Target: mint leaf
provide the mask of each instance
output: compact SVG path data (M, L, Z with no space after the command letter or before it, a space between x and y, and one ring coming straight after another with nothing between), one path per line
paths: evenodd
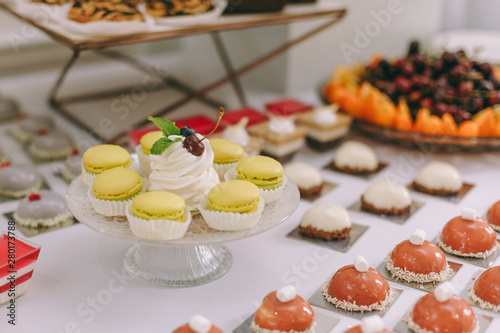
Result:
M173 122L166 119L163 119L159 117L155 117L149 116L147 119L151 121L163 132L164 136L169 137L167 136L174 135L180 135L180 129Z
M177 138L173 141L169 139L166 137L162 137L155 142L152 147L150 153L154 155L160 155L171 145L176 142L181 141L181 138Z

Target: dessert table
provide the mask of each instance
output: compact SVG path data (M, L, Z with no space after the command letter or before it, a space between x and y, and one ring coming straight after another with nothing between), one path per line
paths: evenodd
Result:
M373 268L377 268L391 249L398 243L408 238L415 228L425 229L428 240L433 240L447 221L460 213L462 207L472 207L482 216L491 204L499 200L500 176L500 153L466 154L436 154L431 151L414 151L380 143L351 132L349 138L364 141L374 149L381 161L389 163L385 169L371 180L341 174L322 168L332 160L335 149L321 154L304 147L293 159L306 162L320 168L324 180L339 185L321 198L348 207L358 200L362 192L375 180L389 178L408 185L412 182L417 171L430 160L436 159L448 162L458 168L464 181L475 185L458 204L412 191L412 198L425 204L403 224L394 223L366 213L350 212L352 221L368 228L347 252L343 253L286 237L299 223L302 215L313 203L301 200L297 209L292 216L281 224L259 235L226 243L233 256L233 265L225 275L213 282L195 287L175 289L156 287L133 278L124 270L123 259L131 242L101 235L81 224L29 237L16 230L17 236L42 246L27 294L16 301L16 327L9 325L5 307L1 307L0 332L38 332L42 333L79 332L169 332L188 321L193 314L201 314L209 318L225 332L231 332L254 313L265 295L288 284L294 285L301 296L307 299L342 266L351 264L355 255L362 254ZM9 79L0 78L0 86L4 94L20 100L24 109L30 113L49 114L49 107L39 104L50 88L42 83L54 78L54 73L42 72ZM387 328L392 330L418 298L426 292L389 282L390 286L402 289L402 293L383 317ZM21 146L6 133L13 123L0 124L0 143L15 163L31 163ZM463 264L451 281L459 295L467 288L473 276L483 268L453 258L453 261ZM58 170L58 162L36 165L54 191L64 195L69 185L53 174ZM313 306L319 317L337 318L338 322L330 333L343 333L349 325L358 325L360 320ZM57 116L56 123L69 132L79 144L94 144L98 142L73 124ZM500 332L500 315L473 307L477 314L492 317L486 333ZM283 97L259 91L250 91L253 104L258 105ZM320 105L315 90L292 96L305 102ZM0 203L0 213L12 212L17 208L19 200ZM7 230L8 219L0 215L0 230Z

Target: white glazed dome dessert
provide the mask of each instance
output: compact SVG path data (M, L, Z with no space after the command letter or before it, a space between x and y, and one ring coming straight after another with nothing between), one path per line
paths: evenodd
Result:
M349 215L345 208L337 204L326 202L319 202L305 212L301 220L299 228L301 234L314 238L319 238L327 240L347 238L350 234L352 223Z
M402 215L408 213L412 202L410 193L406 187L394 181L388 180L379 180L368 187L368 188L363 194L361 199L362 209L380 214L393 215Z
M320 173L318 169L306 163L298 162L293 162L284 166L284 173L292 182L296 184L300 191L301 197L306 198L314 198L318 196L321 192L323 188L323 180Z
M356 174L373 172L377 169L379 162L377 157L373 149L364 143L356 141L347 141L340 146L336 152L333 161L333 166L342 171L348 173Z
M27 197L20 201L18 208L14 213L14 218L16 222L22 225L34 228L42 226L44 227L48 227L56 225L65 221L71 217L64 198L58 194L48 190L41 190L36 193L32 193Z
M437 161L432 161L422 168L418 173L415 180L415 186L418 191L434 195L449 195L458 193L462 186L463 185L461 176L457 169L448 163Z
M53 129L54 125L52 119L48 117L44 116L33 116L22 120L14 127L12 131L12 135L20 142L25 143L30 141L37 135L43 133L47 133Z
M18 198L23 197L41 188L43 181L43 179L36 167L29 165L11 165L4 168L0 168L0 194L6 196Z
M74 147L73 139L66 133L61 131L56 130L45 134L34 137L34 138L28 149L29 149L30 153L37 158L45 160L59 159L64 158L70 155Z

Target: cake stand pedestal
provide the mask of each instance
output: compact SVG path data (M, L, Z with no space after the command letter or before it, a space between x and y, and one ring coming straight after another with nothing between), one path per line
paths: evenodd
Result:
M288 180L284 185L283 193L278 200L265 206L261 219L255 226L249 229L238 231L218 231L208 227L200 214L194 215L191 223L184 237L178 240L170 241L152 241L139 238L132 234L126 217L106 217L97 213L93 208L87 195L88 189L80 176L70 184L66 197L69 209L76 219L91 229L108 236L120 239L130 240L134 242L125 255L124 266L131 275L138 279L158 286L178 288L200 285L216 280L226 273L232 265L232 254L222 243L249 237L268 230L278 225L287 219L296 209L300 200L300 195L296 185Z

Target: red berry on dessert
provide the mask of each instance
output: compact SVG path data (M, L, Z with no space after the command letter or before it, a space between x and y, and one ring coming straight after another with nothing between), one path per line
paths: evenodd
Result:
M350 311L367 311L384 310L392 301L392 291L385 278L377 271L369 266L363 257L358 255L354 259L354 264L345 266L338 270L332 278L328 285L324 287L323 294L327 301L342 309Z
M484 309L492 310L496 312L500 312L500 266L497 266L490 268L481 274L481 275L474 283L472 287L469 292L469 297L480 307Z
M256 312L251 327L253 332L260 333L282 332L297 333L312 333L315 324L314 317L314 313L309 303L297 294L294 286L288 285L277 291L273 291L264 298L262 304Z
M182 326L173 331L173 333L224 333L222 330L212 324L208 319L204 317L199 315L195 315L190 319L189 323Z
M392 332L384 328L384 324L381 317L377 315L372 315L374 316L365 317L362 321L361 325L356 326L351 328L344 332L345 333L392 333Z
M498 201L489 209L486 217L488 222L489 222L493 229L497 231L500 231L500 201Z
M471 307L465 300L454 294L454 290L453 286L450 282L446 282L437 287L435 291L426 295L419 299L410 313L405 319L409 329L417 333L443 333L447 332L460 333L474 333L478 332L478 327L475 315Z
M462 212L462 215L451 219L444 227L438 240L438 245L446 252L465 257L486 258L495 252L497 248L496 237L496 233L487 222L477 217L476 212L472 209L465 208Z
M394 277L410 282L427 283L437 283L445 281L450 274L451 269L448 264L444 253L439 247L432 243L425 240L426 232L420 229L416 229L408 240L403 241L397 245L385 260L387 270L391 272Z

